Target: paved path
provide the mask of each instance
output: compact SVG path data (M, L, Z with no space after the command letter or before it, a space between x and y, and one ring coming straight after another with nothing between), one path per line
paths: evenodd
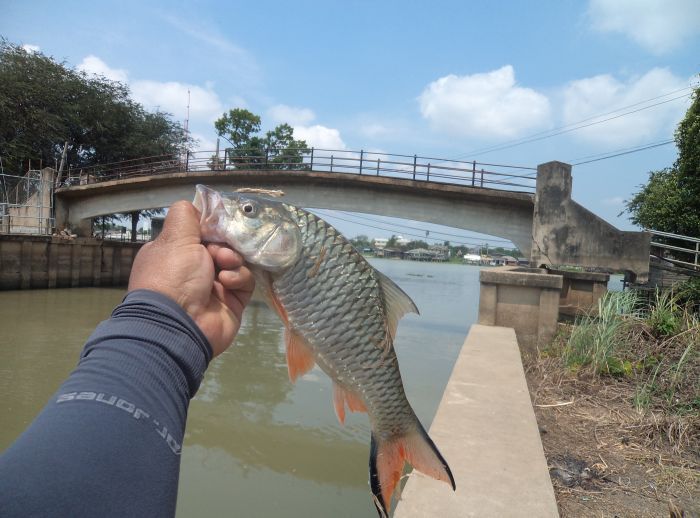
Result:
M410 476L394 515L395 518L430 517L448 518L457 517L516 517L539 518L558 517L557 507L526 382L514 331L510 328L473 325L461 351L430 430L431 435L452 469L457 487L454 493L448 485L418 474Z

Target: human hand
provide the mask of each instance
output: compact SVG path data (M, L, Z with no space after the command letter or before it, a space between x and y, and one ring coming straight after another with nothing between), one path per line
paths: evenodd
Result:
M210 342L215 357L230 346L239 329L243 310L249 301L254 287L254 281L251 272L244 266L242 256L229 248L215 244L203 245L201 240L200 217L198 212L190 202L182 201L173 204L170 208L161 233L154 241L145 244L134 259L129 282L128 290L147 289L162 293L177 302L192 318Z

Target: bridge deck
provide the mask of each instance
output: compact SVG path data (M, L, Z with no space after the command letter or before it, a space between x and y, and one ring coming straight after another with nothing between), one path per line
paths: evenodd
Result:
M527 386L514 330L509 328L473 325L461 351L430 430L430 434L449 463L457 485L455 494L446 484L418 474L410 476L394 514L395 518L438 516L442 518L501 516L532 518L558 517L557 506Z

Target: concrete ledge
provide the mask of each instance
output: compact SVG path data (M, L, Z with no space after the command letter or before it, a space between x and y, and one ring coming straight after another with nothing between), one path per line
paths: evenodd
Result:
M514 267L504 267L492 270L483 268L480 272L480 281L483 283L502 284L507 285L537 287L542 288L561 289L562 285L562 278L555 275L549 275L545 269Z
M457 488L455 493L445 484L416 473L410 476L394 514L395 518L438 516L442 518L461 517L559 517L557 506L526 382L514 330L509 328L473 325L458 358L429 433L452 468Z

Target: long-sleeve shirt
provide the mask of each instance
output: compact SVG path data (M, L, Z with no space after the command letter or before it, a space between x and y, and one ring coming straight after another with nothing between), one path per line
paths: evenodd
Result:
M76 368L25 432L0 457L0 517L33 516L99 517L173 516L175 511L181 451L189 402L196 392L212 355L209 343L198 327L180 306L166 296L148 290L137 290L128 294L109 319L99 324L85 345Z

